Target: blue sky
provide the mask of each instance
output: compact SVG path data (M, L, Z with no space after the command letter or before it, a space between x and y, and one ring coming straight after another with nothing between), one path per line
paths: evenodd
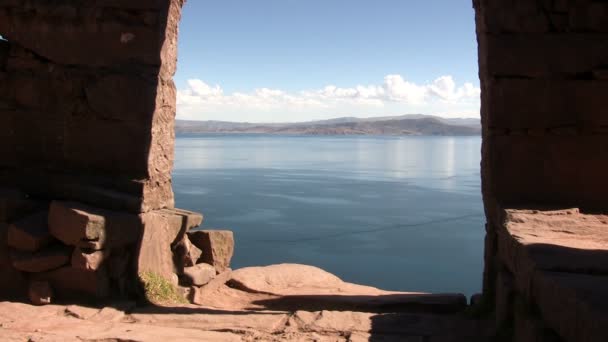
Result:
M477 47L474 30L474 13L470 0L229 0L189 0L185 6L180 31L178 72L175 79L178 90L178 119L266 122L304 121L349 115L361 117L423 113L455 117L479 117L479 83L477 73Z

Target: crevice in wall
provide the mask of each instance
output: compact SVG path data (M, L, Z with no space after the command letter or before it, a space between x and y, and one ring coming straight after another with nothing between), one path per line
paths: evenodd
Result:
M2 72L6 70L6 66L8 58L10 47L10 45L8 41L1 35L0 36L0 72Z

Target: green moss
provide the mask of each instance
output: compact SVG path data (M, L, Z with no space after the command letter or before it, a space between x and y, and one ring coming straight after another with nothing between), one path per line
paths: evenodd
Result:
M143 285L146 300L153 304L161 305L180 304L188 304L188 302L179 292L176 287L161 276L153 272L144 272L139 275Z

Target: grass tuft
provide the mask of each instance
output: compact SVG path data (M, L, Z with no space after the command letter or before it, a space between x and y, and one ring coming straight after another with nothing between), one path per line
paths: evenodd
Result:
M180 304L188 304L188 302L179 292L176 287L161 276L153 272L146 272L140 273L140 278L143 284L146 300L153 304L161 305Z

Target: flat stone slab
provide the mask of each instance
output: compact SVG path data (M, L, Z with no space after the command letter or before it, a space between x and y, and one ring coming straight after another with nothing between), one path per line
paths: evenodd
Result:
M366 341L435 342L490 342L487 322L468 319L461 315L398 314L388 313L380 314L361 312L342 312L325 310L314 312L303 311L285 312L251 311L246 310L226 311L191 305L164 307L149 306L136 308L129 314L118 308L88 308L76 306L65 307L57 305L38 307L18 303L0 302L0 331L3 337L16 340L55 341L109 340L158 341L296 341L343 342Z
M526 288L535 270L540 270L579 273L608 274L608 216L583 214L577 209L571 209L550 211L506 209L505 214L505 224L498 232L498 254L503 261L516 276L516 281L521 291L526 292Z
M53 201L50 206L48 223L51 234L64 243L68 245L89 249L100 250L100 249L121 247L131 243L137 242L140 236L142 224L138 216L134 215L95 208L74 202L67 202Z
M572 209L549 211L507 209L505 213L504 226L498 230L498 255L513 274L516 288L538 306L544 320L567 341L608 341L608 258L608 216L584 214L577 209Z
M385 291L372 287L348 283L333 275L319 268L311 266L294 264L282 264L263 267L249 267L233 271L229 283L231 287L247 292L268 295L268 298L259 300L254 303L276 309L285 310L303 308L310 310L318 310L323 308L339 310L369 310L373 311L388 310L400 311L405 310L411 310L435 312L455 312L463 310L467 304L467 298L461 294L433 294Z
M8 244L9 246L22 251L31 252L35 252L39 250L43 247L51 243L54 239L50 233L48 227L48 211L43 211L19 220L9 225L8 234Z

